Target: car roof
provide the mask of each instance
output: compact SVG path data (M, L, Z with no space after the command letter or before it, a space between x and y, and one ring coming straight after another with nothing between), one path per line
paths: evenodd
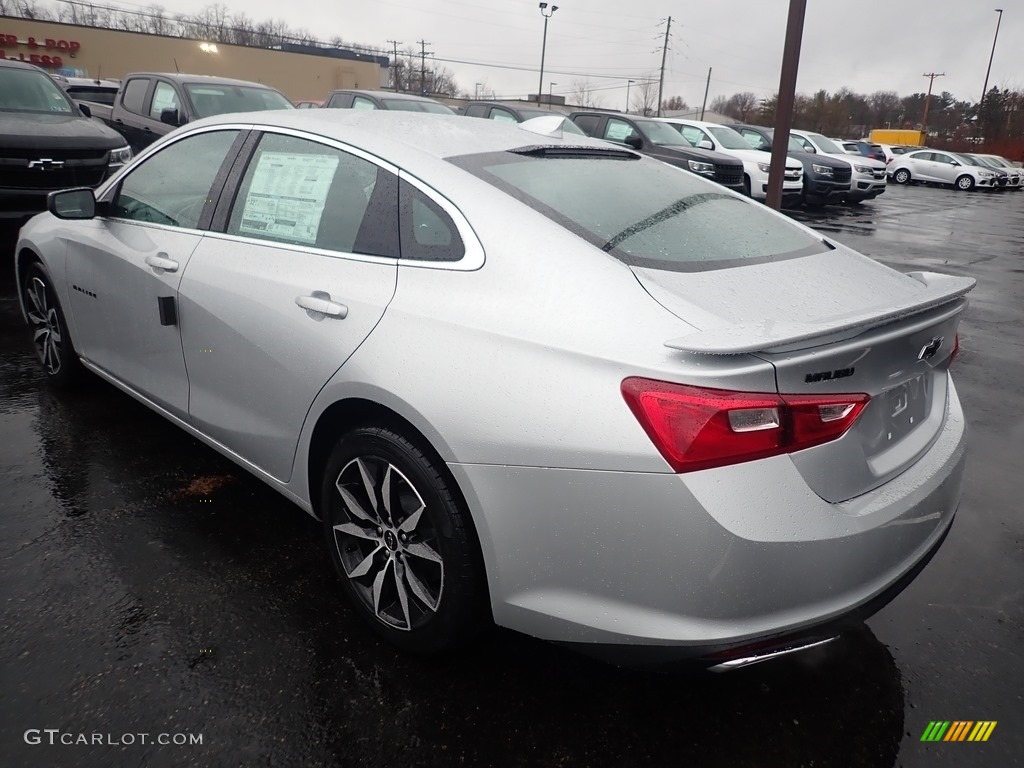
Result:
M303 131L352 145L403 167L406 162L414 163L428 157L440 159L461 155L503 151L525 147L548 146L585 146L609 149L606 142L575 134L562 138L555 138L522 128L520 124L467 118L463 116L384 110L277 110L219 115L191 123L190 127L237 124L275 127Z
M328 96L341 93L347 93L370 96L378 98L383 98L423 102L440 103L433 99L413 94L389 91L362 89L337 89L330 92Z
M133 72L129 77L161 77L184 85L189 84L203 84L243 86L261 88L269 90L278 90L267 85L250 81L210 75L202 75L183 73L151 72Z
M31 70L46 74L46 72L39 67L30 63L12 59L2 58L0 61L0 67L7 68L11 68Z

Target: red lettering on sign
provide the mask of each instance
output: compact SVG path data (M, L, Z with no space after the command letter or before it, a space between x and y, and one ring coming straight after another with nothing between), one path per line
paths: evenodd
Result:
M54 67L59 68L63 66L63 60L60 56L56 56L52 58L52 62Z
M39 47L34 37L29 37L26 44L30 48L34 49Z
M80 43L76 41L69 41L69 50L76 53L80 48Z
M6 45L11 46L17 46L17 40L16 36L12 35L6 35L2 37L3 41Z
M57 46L57 42L55 39L47 38L44 43L47 49L51 49Z

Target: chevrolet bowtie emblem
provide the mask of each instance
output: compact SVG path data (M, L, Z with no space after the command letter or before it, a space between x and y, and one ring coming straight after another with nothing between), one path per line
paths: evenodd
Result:
M63 168L65 164L63 161L46 158L42 158L28 162L28 169L50 170Z

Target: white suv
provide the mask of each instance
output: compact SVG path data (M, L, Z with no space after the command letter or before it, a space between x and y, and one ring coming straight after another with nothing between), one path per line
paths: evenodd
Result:
M755 149L735 130L726 126L706 122L676 118L656 118L671 125L694 147L715 151L735 157L743 163L745 176L744 183L746 192L755 199L764 200L767 196L767 187L771 156L769 152ZM803 163L788 156L783 184L783 199L800 198L803 187Z
M856 158L846 153L830 139L818 133L798 130L792 130L791 135L804 147L805 151L821 154L849 162L852 167L852 175L850 191L845 195L847 202L859 202L872 199L886 191L886 165L880 161L865 157Z

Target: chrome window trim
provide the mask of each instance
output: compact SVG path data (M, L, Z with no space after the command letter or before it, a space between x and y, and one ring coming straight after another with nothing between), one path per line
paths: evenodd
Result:
M201 232L206 237L212 239L287 250L301 253L360 262L394 266L401 262L399 258L361 254L281 242L278 241L212 231Z

